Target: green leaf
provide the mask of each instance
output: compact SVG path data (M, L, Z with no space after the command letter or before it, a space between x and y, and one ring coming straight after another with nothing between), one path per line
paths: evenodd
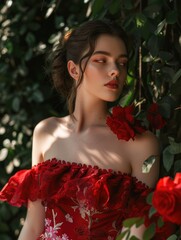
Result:
M174 176L177 172L181 172L181 159L180 159L174 162Z
M149 211L149 218L150 218L157 212L155 208L152 206Z
M16 112L18 112L20 108L20 98L16 97L13 99L12 105L12 109Z
M160 228L164 226L164 222L162 218L163 217L159 217L157 223L158 227Z
M19 211L18 208L11 206L10 209L9 209L13 216L15 216L18 212Z
M13 45L12 42L8 41L7 41L5 45L7 49L9 54L12 54L14 47L13 49Z
M11 217L10 207L6 202L4 205L3 203L0 207L0 213L1 211L0 220L1 218L3 222L5 222L9 221L10 218L11 220L12 215Z
M18 67L18 72L20 75L24 77L25 76L28 74L28 67L27 69L26 65L22 64Z
M130 10L134 8L134 5L132 0L124 0L124 5L125 9L126 9Z
M173 96L177 96L176 95L180 96L181 82L181 81L178 81L177 79L176 83L171 85L170 91Z
M139 13L137 14L136 14L135 18L136 16L136 24L137 28L143 27L145 24L147 20L147 18L145 17L146 16L140 13Z
M6 148L1 148L0 151L0 162L5 160L8 155L8 149Z
M48 7L47 11L45 15L45 18L49 18L52 14L54 11L56 7L56 4L52 3L54 4L51 4L49 8Z
M117 240L121 240L125 237L129 235L130 231L131 230L127 229L121 233L116 239Z
M179 78L180 80L181 76L181 69L179 69L175 74L172 80L173 83L176 83Z
M165 148L163 152L163 162L164 168L165 168L167 172L169 172L173 164L174 160L174 156L171 152L170 154L169 146Z
M170 10L166 16L166 22L169 24L175 24L177 21L178 16L176 11L174 10L171 11Z
M131 236L130 240L138 240L140 239L135 236Z
M159 23L155 32L156 35L159 35L164 28L166 24L166 20L165 19Z
M153 0L155 1L151 0L148 0L148 4L146 8L145 6L144 12L146 15L153 19L154 19L156 14L154 13L158 13L161 9L160 2L159 4L160 0ZM156 20L155 22L157 22Z
M148 40L148 45L151 55L154 57L158 55L159 48L158 43L158 36L154 35L152 35Z
M171 109L172 111L175 107L175 99L171 96L164 96L159 102L159 111L161 115L165 118L170 118L171 116Z
M116 14L119 10L121 5L120 2L121 1L115 0L111 2L111 6L110 4L109 10L111 14Z
M28 27L32 30L34 31L38 31L36 30L40 29L41 26L39 26L41 25L35 22L31 22L33 23L30 23Z
M164 81L167 81L172 82L172 80L174 76L175 72L173 68L171 67L164 66L163 68L162 66L161 72L163 73Z
M38 90L37 90L33 93L32 98L33 100L37 102L43 102L44 99L42 93Z
M153 192L152 192L150 193L149 193L146 199L146 201L148 204L152 205Z
M0 234L0 239L3 240L11 240L13 239L6 234Z
M172 59L173 58L173 54L171 52L165 51L160 51L159 53L159 57L165 61L168 61Z
M93 3L92 8L92 12L94 16L101 12L101 11L104 7L105 3L105 0L98 0L100 1L95 0Z
M143 57L143 62L152 62L154 59L151 55L147 55Z
M30 32L28 32L25 39L26 39L26 43L27 42L29 46L33 46L36 40L35 36L33 36L35 35Z
M144 224L144 218L141 218L137 220L135 224L135 225L137 228L143 224Z
M171 106L169 102L165 100L166 101L161 101L163 102L159 103L159 111L162 116L163 117L167 119L170 118L171 112Z
M158 7L161 3L162 4L163 1L161 0L148 0L148 5L153 5Z
M33 52L31 48L29 49L28 50L25 55L24 57L25 61L28 61L32 58Z
M177 143L174 141L170 141L170 146L168 146L169 152L172 154L177 154L181 153L181 143Z
M148 240L152 239L153 236L154 238L155 232L155 227L156 229L155 224L156 223L152 223L145 231L143 235L143 240Z
M178 237L174 234L172 235L168 238L166 239L169 240L178 240Z
M142 166L142 173L149 173L152 167L156 160L156 156L154 155L151 156L145 160Z
M22 25L19 30L19 34L21 35L25 34L25 33L27 30L27 25Z
M130 228L138 222L141 221L139 220L143 218L139 218L137 217L135 218L130 218L123 221L123 226L127 228Z

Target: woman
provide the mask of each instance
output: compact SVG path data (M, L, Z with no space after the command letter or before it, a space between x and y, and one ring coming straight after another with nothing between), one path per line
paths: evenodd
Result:
M55 52L52 67L52 75L56 89L67 97L70 115L60 118L52 117L44 120L35 127L33 138L32 163L33 167L31 170L23 170L14 175L1 192L0 199L17 206L28 203L27 216L18 240L53 239L81 240L90 239L102 239L113 240L122 230L122 221L129 217L145 216L145 212L148 213L148 207L145 201L147 195L155 185L158 179L159 167L159 159L158 156L150 172L146 174L142 173L142 165L145 159L152 155L159 156L158 142L155 136L149 131L136 135L134 140L118 140L106 124L106 119L109 115L108 102L114 102L119 98L126 80L128 57L127 42L125 33L121 28L110 22L101 20L87 22L65 36L59 47ZM145 228L144 224L138 228L132 228L132 234L141 239Z

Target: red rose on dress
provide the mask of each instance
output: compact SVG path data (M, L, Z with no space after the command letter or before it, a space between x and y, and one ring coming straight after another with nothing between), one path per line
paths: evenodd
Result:
M125 107L117 106L113 108L111 116L108 116L106 122L107 124L113 132L114 133L117 135L118 139L122 139L127 141L131 138L134 140L136 133L143 133L145 130L145 128L141 126L141 122L140 121L135 119L133 114L134 110L134 106L132 104L131 106Z
M158 185L157 183L156 189L153 195L153 205L161 216L162 216L164 220L167 220L172 222L176 224L181 224L181 173L177 173L174 180L173 180L169 177L165 177L159 180Z
M157 103L152 103L148 110L147 114L147 118L150 123L154 129L159 129L163 128L166 123L166 122L159 112L159 107Z

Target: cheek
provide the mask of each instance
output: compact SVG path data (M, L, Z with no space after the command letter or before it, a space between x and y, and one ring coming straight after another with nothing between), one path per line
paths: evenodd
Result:
M91 63L87 66L88 71L91 71L93 73L97 73L97 74L101 72L106 72L108 70L108 66L106 64L96 63L93 62Z
M88 67L84 73L84 75L86 79L90 79L94 80L95 79L99 79L101 76L106 75L106 69L102 67L98 66L100 67L96 66L96 67L92 65Z

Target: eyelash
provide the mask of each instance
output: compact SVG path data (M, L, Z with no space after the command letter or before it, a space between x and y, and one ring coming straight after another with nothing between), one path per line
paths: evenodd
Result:
M105 63L107 61L103 59L97 59L99 60L95 60L95 62L101 63Z
M127 62L120 62L119 65L125 67L127 66Z
M127 62L118 62L118 65L124 67L128 66L127 65ZM95 62L100 63L106 63L106 60L104 59L97 59L99 60L95 60Z

